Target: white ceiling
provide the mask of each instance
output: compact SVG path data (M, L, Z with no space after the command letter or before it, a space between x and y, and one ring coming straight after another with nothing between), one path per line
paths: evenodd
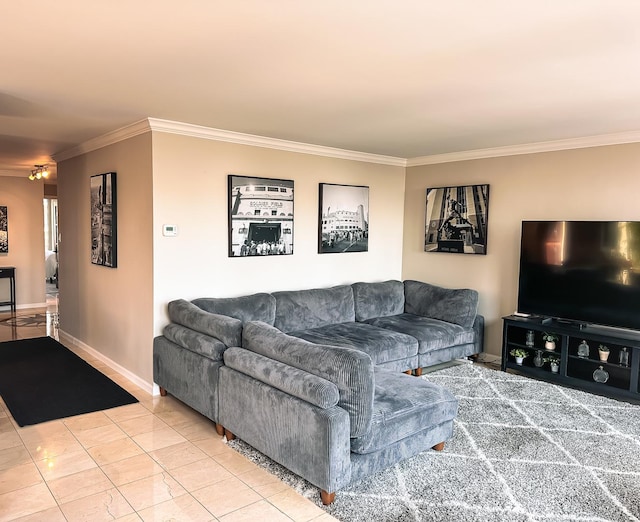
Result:
M636 0L246 0L58 0L4 1L3 10L0 86L0 174L26 172L37 163L51 163L51 155L144 118L150 117L312 144L405 158L640 130L640 2Z

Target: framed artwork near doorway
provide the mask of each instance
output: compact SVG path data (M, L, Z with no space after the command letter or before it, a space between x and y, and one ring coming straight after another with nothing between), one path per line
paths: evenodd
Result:
M489 184L478 185L458 186L434 188L428 188L426 192L425 237L424 251L429 252L442 252L466 254L487 254L487 246Z
M8 253L8 211L7 206L0 205L0 254L4 253Z
M237 175L228 175L228 257L242 257L276 255L293 255L294 195L294 180L252 177Z
M318 242L318 253L333 253L368 252L369 224L369 186L340 185L336 184L319 183L319 219Z
M91 176L90 181L91 239L91 263L113 268L117 268L117 209L116 172L110 172L102 174Z

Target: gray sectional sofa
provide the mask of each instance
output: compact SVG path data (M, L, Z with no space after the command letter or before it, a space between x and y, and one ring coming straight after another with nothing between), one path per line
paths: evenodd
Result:
M438 448L451 436L457 403L449 392L401 372L420 374L423 367L482 352L484 318L477 314L478 292L466 289L447 289L416 281L388 281L375 283L362 282L330 288L264 293L232 298L207 298L173 301L167 306L171 322L154 341L154 380L163 394L168 392L217 423L219 433L234 434L322 489L324 502L330 502L336 489L434 445Z
M454 396L447 390L416 377L376 367L366 353L350 348L316 344L288 335L262 322L249 322L243 328L243 348L229 348L224 354L224 365L220 369L219 419L230 439L236 434L245 442L320 488L323 504L331 503L337 490L404 459L431 448L442 449L445 441L451 437L458 404Z

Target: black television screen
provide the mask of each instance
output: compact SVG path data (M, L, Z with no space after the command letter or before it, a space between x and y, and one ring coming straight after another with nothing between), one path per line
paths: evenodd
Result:
M523 221L522 226L518 301L518 312L574 321L587 324L592 323L609 326L640 330L640 222L604 221Z

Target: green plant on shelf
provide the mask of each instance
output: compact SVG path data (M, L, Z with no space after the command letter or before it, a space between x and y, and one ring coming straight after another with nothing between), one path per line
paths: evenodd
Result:
M556 334L544 332L542 336L543 340L546 342L556 342L559 340L559 336Z
M521 357L523 358L528 356L529 352L526 350L522 348L515 348L510 351L510 355L514 357Z
M605 352L609 352L610 351L608 347L605 345L600 344L599 347L599 351Z
M555 365L559 364L560 360L560 357L556 355L551 355L544 358L544 362L548 362L550 364L555 364Z

